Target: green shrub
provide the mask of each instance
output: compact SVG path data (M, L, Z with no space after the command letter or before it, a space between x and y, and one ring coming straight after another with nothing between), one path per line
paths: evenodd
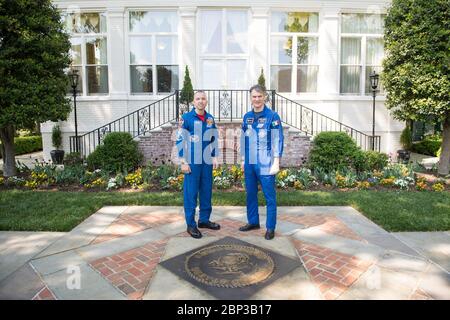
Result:
M121 132L113 132L106 135L101 145L100 145L88 156L87 161L89 169L101 169L111 173L122 172L128 172L136 168L141 164L143 157L142 153L138 149L138 144L129 133Z
M64 160L64 164L68 166L81 165L83 162L83 160L80 153L78 152L73 152L65 154Z
M364 165L364 155L361 149L356 144L350 136L343 132L322 132L317 135L314 140L313 146L311 150L308 165L312 169L322 167L326 172L331 172L353 168L359 171Z
M62 145L62 133L60 128L59 125L55 125L52 130L52 144L58 151Z
M433 156L437 156L437 153L440 148L442 144L442 139L440 136L436 135L430 135L425 137L422 141L415 143L412 146L412 151L421 154Z
M364 157L366 165L366 170L372 171L375 170L381 170L385 168L388 164L388 160L389 158L387 154L378 152L376 151L365 151L364 153Z
M42 137L40 136L28 136L24 137L18 137L14 138L15 150L15 154L18 155L30 153L42 150ZM0 152L0 158L2 157Z
M403 130L400 137L400 142L404 150L411 150L412 144L412 133L410 128L408 124Z

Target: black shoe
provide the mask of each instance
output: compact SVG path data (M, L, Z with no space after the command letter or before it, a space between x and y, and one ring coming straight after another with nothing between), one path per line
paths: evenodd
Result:
M198 228L205 228L214 230L218 230L220 229L220 225L216 223L209 221L207 222L199 222L198 224Z
M188 226L187 231L193 238L200 239L202 236L201 232L196 228L198 227L189 227Z
M265 238L266 240L270 240L274 238L275 234L275 231L273 230L267 230L265 234Z
M260 225L258 224L247 224L239 228L239 231L243 231L244 232L256 229L260 229Z

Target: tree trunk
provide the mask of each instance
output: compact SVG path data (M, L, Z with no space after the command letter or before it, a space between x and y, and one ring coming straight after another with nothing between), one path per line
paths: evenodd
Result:
M444 121L443 126L443 135L442 148L439 162L438 173L440 175L446 175L449 173L450 163L450 115L448 115Z
M0 128L0 139L2 142L2 146L3 168L3 176L8 177L16 175L15 157L14 136L14 126L8 125Z

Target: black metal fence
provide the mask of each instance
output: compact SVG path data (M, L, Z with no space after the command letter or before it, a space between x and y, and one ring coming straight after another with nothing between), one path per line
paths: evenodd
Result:
M160 100L154 102L133 112L82 135L78 136L78 144L75 136L70 136L70 152L78 151L83 158L88 155L100 144L107 133L114 132L128 132L134 137L142 135L156 128L175 120L177 118L178 104L178 93L176 92Z
M380 136L374 136L374 140L371 136L333 119L327 116L317 112L294 101L276 93L274 101L273 109L277 111L283 122L309 135L313 136L321 132L328 131L332 131L345 132L354 139L358 146L365 150L380 150L381 138Z
M165 124L178 120L183 113L189 111L192 105L184 105L180 103L180 90L176 90L173 94L161 99L78 137L78 143L74 136L70 136L70 152L79 151L82 157L89 155L102 141L105 135L110 132L129 132L134 138ZM380 150L381 137L368 135L283 96L270 89L267 93L266 105L278 112L283 122L303 132L308 135L313 136L324 131L336 131L345 132L354 139L358 146L365 150ZM248 90L201 90L206 93L208 101L207 111L215 117L216 121L230 121L242 119L245 113L251 109L251 98Z

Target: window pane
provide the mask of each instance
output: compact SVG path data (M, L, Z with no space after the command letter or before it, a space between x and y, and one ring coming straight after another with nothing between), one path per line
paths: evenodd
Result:
M360 89L360 79L361 67L357 66L341 66L340 81L340 92L343 93L348 93L359 94L360 92L359 87Z
M297 69L297 92L316 92L317 90L317 80L318 66L299 66Z
M152 44L151 37L143 37L145 36L139 37L134 36L130 38L130 64L152 64Z
M365 90L366 95L367 94L371 94L372 92L371 84L370 79L370 74L374 71L380 75L382 70L382 67L380 66L367 66L366 69ZM381 81L379 81L377 90L377 94L385 94L384 89L381 83Z
M360 14L355 14L344 13L341 17L341 32L344 33L361 33L361 24L362 26L361 20L362 18Z
M227 60L227 89L241 89L247 87L247 65L246 60Z
M179 83L178 69L179 69L177 65L168 66L159 65L157 68L158 93L165 93L172 92L178 89Z
M271 37L271 64L292 64L292 37Z
M178 57L177 38L170 36L156 36L156 64L178 64Z
M280 92L291 92L291 84L292 80L291 77L292 71L292 67L290 66L271 66L271 89L276 90Z
M297 52L297 62L300 64L316 64L318 59L318 39L316 38L312 38L298 37Z
M222 81L222 75L224 74L224 70L222 68L222 60L202 60L202 79L203 83L202 88L209 89L221 89L225 85Z
M227 53L247 53L248 35L248 16L247 11L237 11L231 10L227 12Z
M341 38L341 64L359 64L361 60L360 61L361 49L361 39L359 38L347 38L343 37L345 38Z
M130 12L130 32L177 32L178 24L177 12L165 11L151 11L149 12Z
M367 38L366 60L366 64L369 65L381 65L384 53L383 42L384 41L380 38Z
M362 18L363 24L363 28L362 28L365 33L371 33L382 34L384 31L384 21L385 15L373 14L364 14Z
M65 21L67 30L74 33L101 33L106 32L106 17L104 13L73 13L75 14L70 14L66 17Z
M130 66L131 91L133 93L149 93L153 92L152 71L152 66Z
M200 35L201 39L201 53L223 53L222 42L222 11L209 11L201 11L201 31Z
M80 66L69 67L71 69L78 72L76 73L80 76L78 78L77 93L79 94L83 94L83 76L82 67ZM69 80L67 92L68 94L72 94L73 92L70 80ZM71 71L71 70L67 70L69 74Z
M341 19L341 28L343 33L371 33L382 34L384 29L384 21L385 15L374 14L348 13L343 13Z
M271 16L271 32L318 32L318 13L288 12L273 12Z
M87 71L87 88L88 94L108 94L108 66L90 66L86 67Z
M106 38L86 38L86 60L87 64L107 64L107 47Z
M69 51L72 60L72 64L78 65L76 64L82 64L81 51L81 46L82 42L81 38L72 38L71 41L72 47L71 45L70 53Z

